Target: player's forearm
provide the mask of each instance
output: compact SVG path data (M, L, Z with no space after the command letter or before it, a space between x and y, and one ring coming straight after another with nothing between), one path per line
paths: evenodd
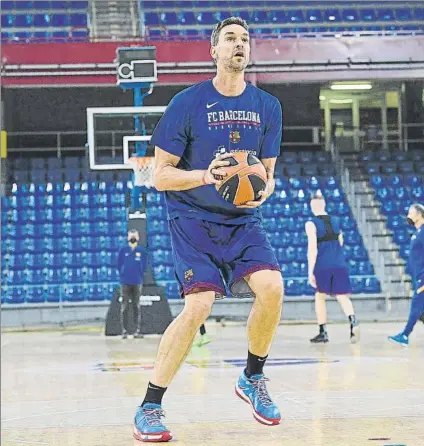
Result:
M261 160L265 168L267 174L268 186L268 197L270 194L271 196L274 191L275 187L274 174L275 170L276 158L266 158Z
M155 171L154 178L154 186L159 191L181 191L196 188L205 185L204 180L205 171L201 170L185 171L170 165L167 165L158 170Z
M308 248L307 258L308 262L308 272L309 276L313 275L315 266L316 265L317 251L316 249L312 248Z

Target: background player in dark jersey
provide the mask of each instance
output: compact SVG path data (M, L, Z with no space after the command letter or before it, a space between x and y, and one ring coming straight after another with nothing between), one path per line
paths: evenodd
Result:
M267 392L263 369L281 314L283 283L278 263L262 225L259 207L274 190L274 166L280 151L282 124L281 105L276 98L245 81L244 72L249 60L250 48L248 26L242 19L233 17L217 24L211 36L211 55L217 66L217 74L213 79L195 85L177 94L170 103L156 128L151 141L155 146L155 165L154 182L157 189L165 192L176 274L185 303L184 309L168 328L162 337L152 378L142 405L136 411L134 437L143 441L166 441L173 437L161 421L163 414L161 403L165 391L188 354L197 331L208 316L216 297L225 295L224 279L230 290L246 288L256 297L247 324L248 348L247 366L236 385L236 394L252 406L254 417L263 424L271 425L280 423L280 413ZM241 151L252 153L260 158L266 169L268 178L267 186L261 195L261 200L237 207L221 198L214 187L221 182L216 178L227 175L222 167L229 164L226 160L232 152Z
M409 341L409 337L417 321L424 312L424 205L420 204L413 204L409 209L407 219L409 224L415 227L416 230L411 238L410 246L410 250L408 262L411 273L413 283L414 293L411 303L409 318L403 331L397 335L388 337L390 341L403 345L408 345Z
M332 295L336 297L344 312L349 318L350 324L350 338L353 343L359 341L359 325L355 317L352 302L348 296L351 292L351 286L346 262L343 250L343 236L341 231L339 218L328 215L325 210L325 199L320 195L315 195L311 201L311 208L314 215L313 220L306 223L305 228L308 239L308 272L310 285L316 289L315 300L315 307L319 329L319 334L310 341L314 343L328 342L326 327L327 317L325 300L327 295Z

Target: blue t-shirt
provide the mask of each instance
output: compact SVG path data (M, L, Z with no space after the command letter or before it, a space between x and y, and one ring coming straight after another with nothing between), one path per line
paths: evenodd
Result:
M408 261L415 290L417 290L424 286L424 226L421 226L414 234L411 238L410 247L410 252Z
M317 248L318 252L315 266L315 270L321 270L342 268L346 268L347 266L343 250L338 239L333 240L329 240L318 243ZM325 223L320 217L313 217L312 220L316 227L317 238L321 238L328 234ZM330 216L329 223L334 233L337 237L341 233L340 220L338 217Z
M138 245L133 249L129 246L124 247L119 251L117 267L120 275L120 283L124 285L143 285L143 276L146 270L148 262L148 255L146 250L142 245Z
M282 110L279 101L273 96L249 83L241 95L234 97L222 96L213 85L212 80L208 80L182 91L173 98L155 129L151 140L152 144L171 154L181 157L177 167L183 170L206 170L214 157L219 153L243 151L252 153L260 159L279 157L282 132ZM213 185L208 185L184 191L166 191L166 199L169 219L181 216L206 220L219 223L242 224L250 220L261 217L258 209L245 209L239 208L221 198Z

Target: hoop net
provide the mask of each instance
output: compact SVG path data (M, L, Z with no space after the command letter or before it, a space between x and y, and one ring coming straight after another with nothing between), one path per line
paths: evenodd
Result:
M127 164L129 166L133 169L134 173L134 186L143 186L149 188L153 187L154 158L155 157L149 157L143 156L141 157L137 156L133 156L128 159Z

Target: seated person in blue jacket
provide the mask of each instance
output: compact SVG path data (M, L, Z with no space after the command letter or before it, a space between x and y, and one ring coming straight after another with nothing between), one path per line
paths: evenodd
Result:
M128 231L127 241L128 239L128 246L123 247L119 252L118 259L118 270L120 275L121 293L120 301L121 305L120 317L122 337L125 340L128 336L128 319L127 314L129 305L131 305L135 314L138 314L137 321L137 329L135 336L141 338L141 312L139 306L139 299L142 292L143 278L147 265L147 251L139 242L140 237L138 230L132 229Z

